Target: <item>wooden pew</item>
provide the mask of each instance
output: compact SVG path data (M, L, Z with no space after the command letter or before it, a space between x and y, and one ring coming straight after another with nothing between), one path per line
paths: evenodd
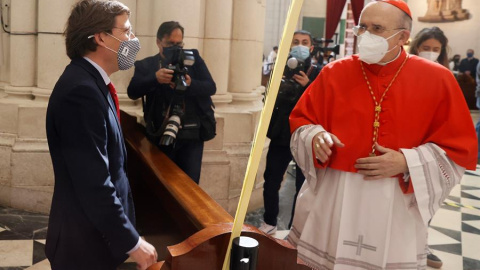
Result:
M470 110L477 110L476 103L475 91L476 89L476 83L474 79L469 75L465 74L461 74L457 76L457 81L462 91L468 106Z
M144 127L136 122L136 118L121 111L121 122L128 154L127 170L135 204L138 231L149 242L154 245L158 253L160 262L150 267L149 270L178 270L205 269L210 270L221 269L228 245L233 221L233 217L227 212L196 184L164 154L145 137ZM283 269L288 270L303 269L312 269L297 260L297 251L287 242L283 240L278 240L264 234L254 227L249 225L244 225L241 235L255 238L259 243L258 261L257 269Z

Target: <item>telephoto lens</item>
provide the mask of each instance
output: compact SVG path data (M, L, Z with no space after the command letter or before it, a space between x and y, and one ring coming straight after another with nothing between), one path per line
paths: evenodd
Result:
M160 140L160 145L168 146L172 144L176 138L178 131L180 127L181 123L180 117L177 115L171 115L169 119L166 126L162 136Z

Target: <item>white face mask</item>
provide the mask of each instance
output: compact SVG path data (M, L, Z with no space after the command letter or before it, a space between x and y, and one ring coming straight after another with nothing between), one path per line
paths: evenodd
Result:
M388 50L389 43L386 41L396 35L403 31L399 31L387 38L383 38L383 37L372 34L368 31L367 31L358 37L359 41L358 43L359 57L360 60L368 64L375 64L379 62L387 53L395 49L397 46L396 44L392 49Z
M429 60L435 62L437 62L438 58L440 54L441 53L430 51L421 51L423 52L419 52L418 56Z

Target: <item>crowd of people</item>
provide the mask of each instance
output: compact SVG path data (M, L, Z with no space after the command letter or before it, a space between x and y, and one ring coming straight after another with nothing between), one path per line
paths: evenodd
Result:
M440 268L443 261L430 252L427 243L428 224L444 199L459 181L466 169L474 169L480 156L474 125L464 125L472 119L456 77L465 76L477 83L477 105L480 109L480 65L472 49L467 50L465 59L456 54L449 60L448 38L439 27L421 29L409 45L409 53L403 48L409 42L412 29L412 15L407 4L400 0L379 0L368 3L362 10L358 25L353 28L358 44L358 53L323 65L312 59L313 36L303 29L295 32L267 135L270 139L264 176L264 220L259 229L268 234L275 234L279 209L279 190L288 166L292 160L297 163L296 186L288 241L298 249L298 256L308 265L316 269L422 269L425 265ZM146 269L157 261L157 252L153 246L140 237L136 229L133 201L126 171L126 152L121 128L118 96L109 76L120 70L135 69L128 88L128 97L142 100L147 138L179 166L195 183L199 184L204 143L216 135L212 97L216 91L216 84L198 51L184 49L184 29L178 21L166 21L159 26L156 38L158 53L142 60L135 60L141 44L132 30L129 7L117 1L82 0L75 4L68 19L65 34L67 55L71 60L55 86L48 104L46 124L47 137L55 175L55 184L46 242L46 255L54 269L115 269L129 256L137 263L138 269ZM263 71L269 73L276 59L278 47L274 46ZM475 128L480 132L480 121Z

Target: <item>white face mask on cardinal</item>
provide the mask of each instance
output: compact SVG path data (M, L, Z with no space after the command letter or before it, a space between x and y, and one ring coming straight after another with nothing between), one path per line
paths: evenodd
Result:
M396 44L392 49L388 50L389 45L387 40L391 38L396 35L403 31L399 31L387 38L384 38L380 36L372 34L368 31L364 31L366 32L359 36L358 48L359 52L359 59L364 62L368 64L375 64L379 62L387 53L395 49L397 46Z

